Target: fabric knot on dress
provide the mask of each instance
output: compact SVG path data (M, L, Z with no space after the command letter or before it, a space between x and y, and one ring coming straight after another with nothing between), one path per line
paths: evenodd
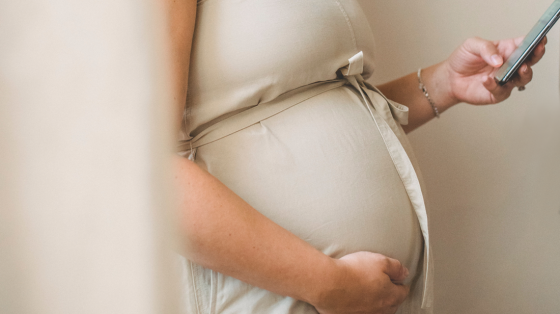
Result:
M381 95L383 94L375 87L365 82L362 76L364 65L364 56L362 51L361 51L348 59L348 65L340 69L341 73L349 83L362 93L365 103L369 102L365 99L365 95L369 95L368 90L371 92L375 92ZM394 119L398 121L402 125L408 125L408 117L409 109L405 106L384 97L387 103L392 118L388 117L386 110L381 110L383 118L388 121ZM376 108L376 110L383 109L381 108Z

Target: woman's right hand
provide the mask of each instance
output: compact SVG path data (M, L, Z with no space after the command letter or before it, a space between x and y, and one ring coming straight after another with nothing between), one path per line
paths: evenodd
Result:
M409 274L408 270L397 260L379 254L367 252L357 252L343 257L339 260L335 260L336 268L333 288L320 295L318 300L313 304L321 314L359 313L378 314L394 314L407 296L409 291L409 286L393 283L397 282L403 282Z

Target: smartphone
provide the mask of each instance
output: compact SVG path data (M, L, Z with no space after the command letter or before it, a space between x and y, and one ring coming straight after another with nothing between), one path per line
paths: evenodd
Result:
M502 66L498 70L495 75L495 78L499 85L504 85L510 80L533 51L554 25L560 17L560 0L555 0L552 4L527 35L519 46Z

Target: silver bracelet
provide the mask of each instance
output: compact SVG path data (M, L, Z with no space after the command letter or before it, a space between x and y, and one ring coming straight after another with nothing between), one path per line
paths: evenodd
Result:
M431 98L430 97L425 85L424 84L422 80L421 75L422 68L421 67L418 71L418 75L419 88L424 94L431 106L433 110L436 117L439 118L440 116L439 112L435 104Z

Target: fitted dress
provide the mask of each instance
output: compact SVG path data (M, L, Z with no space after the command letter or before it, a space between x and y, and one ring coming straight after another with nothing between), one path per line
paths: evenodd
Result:
M198 3L196 24L191 55L188 92L179 152L213 175L261 213L330 257L337 258L359 251L376 252L397 259L411 271L406 283L412 285L410 294L397 313L430 313L432 300L432 267L427 214L422 193L422 187L410 146L401 127L408 120L408 108L387 99L373 86L364 81L372 75L374 42L371 29L358 2L353 0L203 0ZM196 314L309 314L318 312L310 304L273 293L203 267L184 259L185 312Z

